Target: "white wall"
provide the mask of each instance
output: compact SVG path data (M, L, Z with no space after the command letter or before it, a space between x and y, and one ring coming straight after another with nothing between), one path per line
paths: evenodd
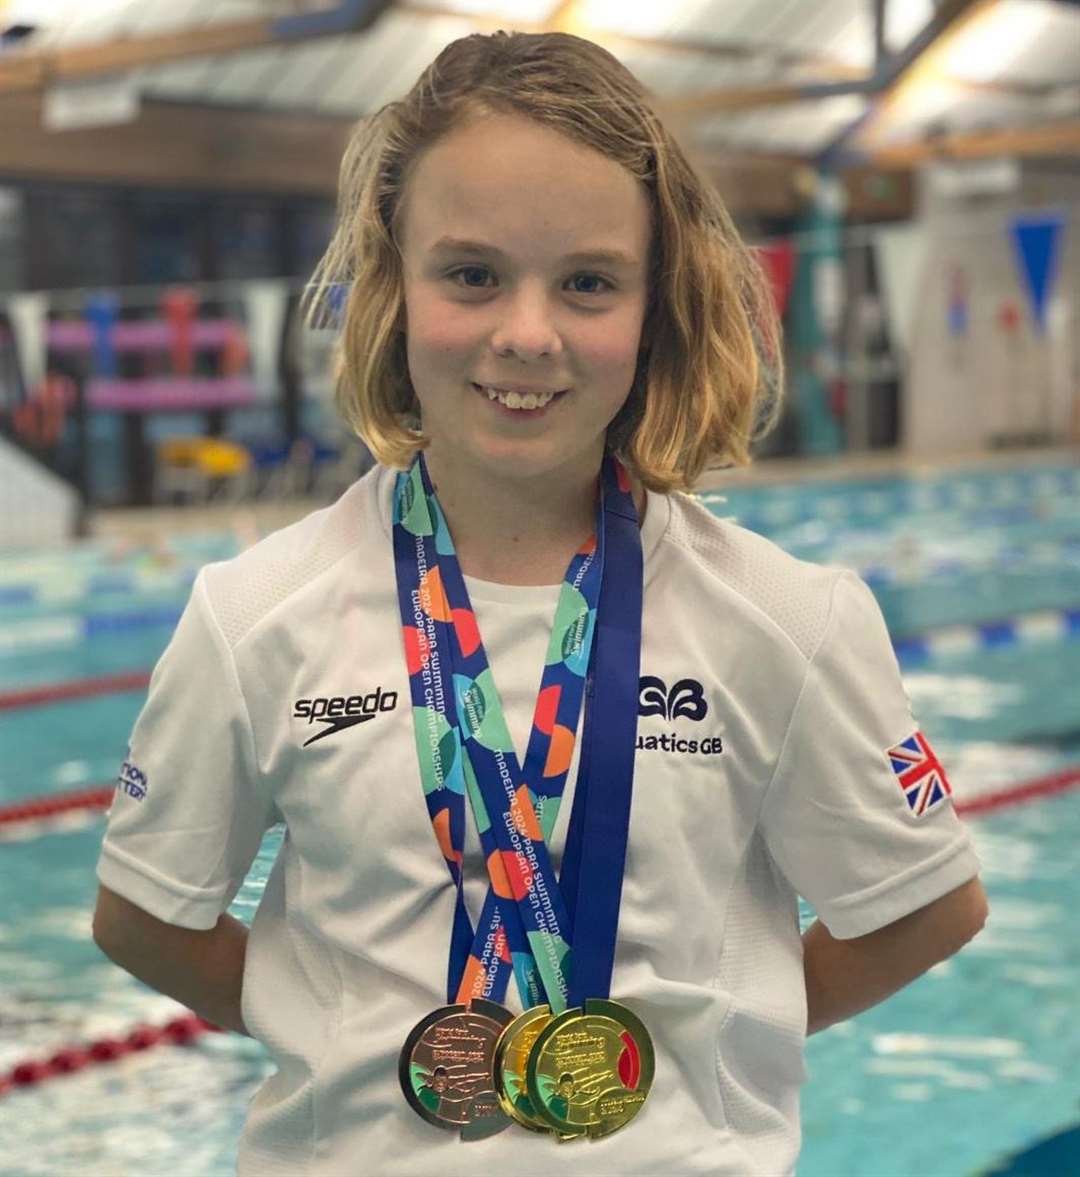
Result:
M903 447L920 453L986 448L1044 434L1053 442L1073 441L1080 398L1080 171L1075 164L1041 162L1018 166L1018 181L1013 191L970 193L943 191L928 172L921 178L919 214L926 232L927 260L919 285L911 337L901 425ZM1056 278L1048 301L1046 335L1038 335L1016 260L1008 224L1017 213L1059 209L1065 213ZM951 336L948 326L949 274L957 266L967 276L969 328L963 336ZM1022 312L1018 329L1009 334L998 325L1001 305L1012 300Z

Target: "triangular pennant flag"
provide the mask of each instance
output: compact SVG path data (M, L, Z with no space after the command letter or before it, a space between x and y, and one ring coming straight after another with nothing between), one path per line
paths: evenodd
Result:
M193 329L198 309L198 296L192 288L176 287L166 291L161 299L162 312L169 327L171 356L174 376L190 377L194 371L194 352Z
M795 249L792 240L784 240L757 247L756 251L759 260L769 280L778 316L783 316L786 310L794 276Z
M921 305L922 288L927 269L926 263L929 251L927 231L921 224L889 225L878 229L873 238L881 291L886 309L890 338L895 348L905 359L910 354L916 316Z
M279 383L278 367L288 296L288 283L283 280L260 280L246 283L244 289L248 339L257 394L261 400L269 400L276 397Z
M119 300L115 294L107 290L89 295L84 304L84 316L91 326L93 345L93 371L96 376L108 379L117 376L117 357L114 340L115 327L119 312Z
M7 302L7 309L24 387L28 395L45 377L47 365L47 320L49 300L47 295L42 293L25 293L11 296Z
M1032 314L1040 334L1045 331L1047 302L1056 274L1065 219L1063 213L1044 213L1036 215L1022 214L1011 219L1009 228L1016 252L1023 285L1031 303Z
M966 332L968 324L968 287L966 274L963 268L954 264L949 272L948 324L950 335L959 336Z

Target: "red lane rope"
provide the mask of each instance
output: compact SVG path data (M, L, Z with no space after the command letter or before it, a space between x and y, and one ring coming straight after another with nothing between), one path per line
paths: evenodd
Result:
M150 684L150 672L139 671L120 673L8 691L0 692L0 712L47 704L65 700L145 689Z
M73 792L36 797L0 807L0 825L52 817L65 812L83 809L107 809L111 805L116 785L94 787Z
M109 809L114 795L115 784L97 786L74 792L49 795L25 800L0 807L0 825L39 820L82 809ZM1006 788L981 797L959 800L955 803L957 812L964 816L974 816L1063 791L1080 784L1080 765L1051 775Z
M29 1059L18 1064L9 1072L0 1072L0 1098L15 1089L34 1086L45 1080L76 1072L93 1065L110 1063L129 1054L146 1050L162 1044L186 1045L205 1033L223 1032L220 1028L189 1012L160 1026L145 1024L138 1025L122 1037L106 1037L87 1044L68 1046L46 1058Z
M33 1086L45 1080L81 1070L90 1065L109 1063L132 1053L142 1051L164 1043L187 1044L206 1032L222 1032L220 1028L193 1013L173 1019L163 1026L139 1025L122 1037L107 1037L88 1044L66 1047L46 1058L30 1059L18 1064L9 1073L0 1073L0 1098L15 1089ZM1080 784L1080 766L1028 782L981 797L957 803L957 811L966 816L981 814L1055 793ZM107 807L113 793L113 786L34 801L0 810L0 822L23 820L78 807Z
M1040 778L982 796L956 803L957 812L964 816L974 816L1056 793L1080 784L1080 766Z

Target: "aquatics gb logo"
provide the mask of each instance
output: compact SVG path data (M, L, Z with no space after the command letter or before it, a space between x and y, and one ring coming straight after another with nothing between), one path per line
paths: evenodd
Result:
M380 714L392 711L397 705L398 696L396 691L384 691L380 686L366 695L323 697L297 700L294 705L293 718L306 718L309 726L318 722L328 725L304 742L303 747L353 726L373 720Z
M669 689L663 680L655 676L642 676L639 680L639 718L657 716L670 721L681 718L699 722L708 715L708 704L705 698L702 684L697 680L686 678L678 680ZM691 739L673 732L656 735L639 732L636 742L636 751L660 751L685 755L718 755L724 752L723 740L720 735Z
M688 678L678 680L669 691L663 680L654 676L642 676L639 681L639 717L658 715L670 720L682 717L696 721L704 720L708 710L701 682Z

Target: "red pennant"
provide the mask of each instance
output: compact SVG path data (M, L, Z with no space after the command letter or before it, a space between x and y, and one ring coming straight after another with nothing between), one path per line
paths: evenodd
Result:
M757 247L756 252L759 261L769 280L777 313L781 318L785 313L793 283L795 264L795 251L793 243L789 240L784 240Z

